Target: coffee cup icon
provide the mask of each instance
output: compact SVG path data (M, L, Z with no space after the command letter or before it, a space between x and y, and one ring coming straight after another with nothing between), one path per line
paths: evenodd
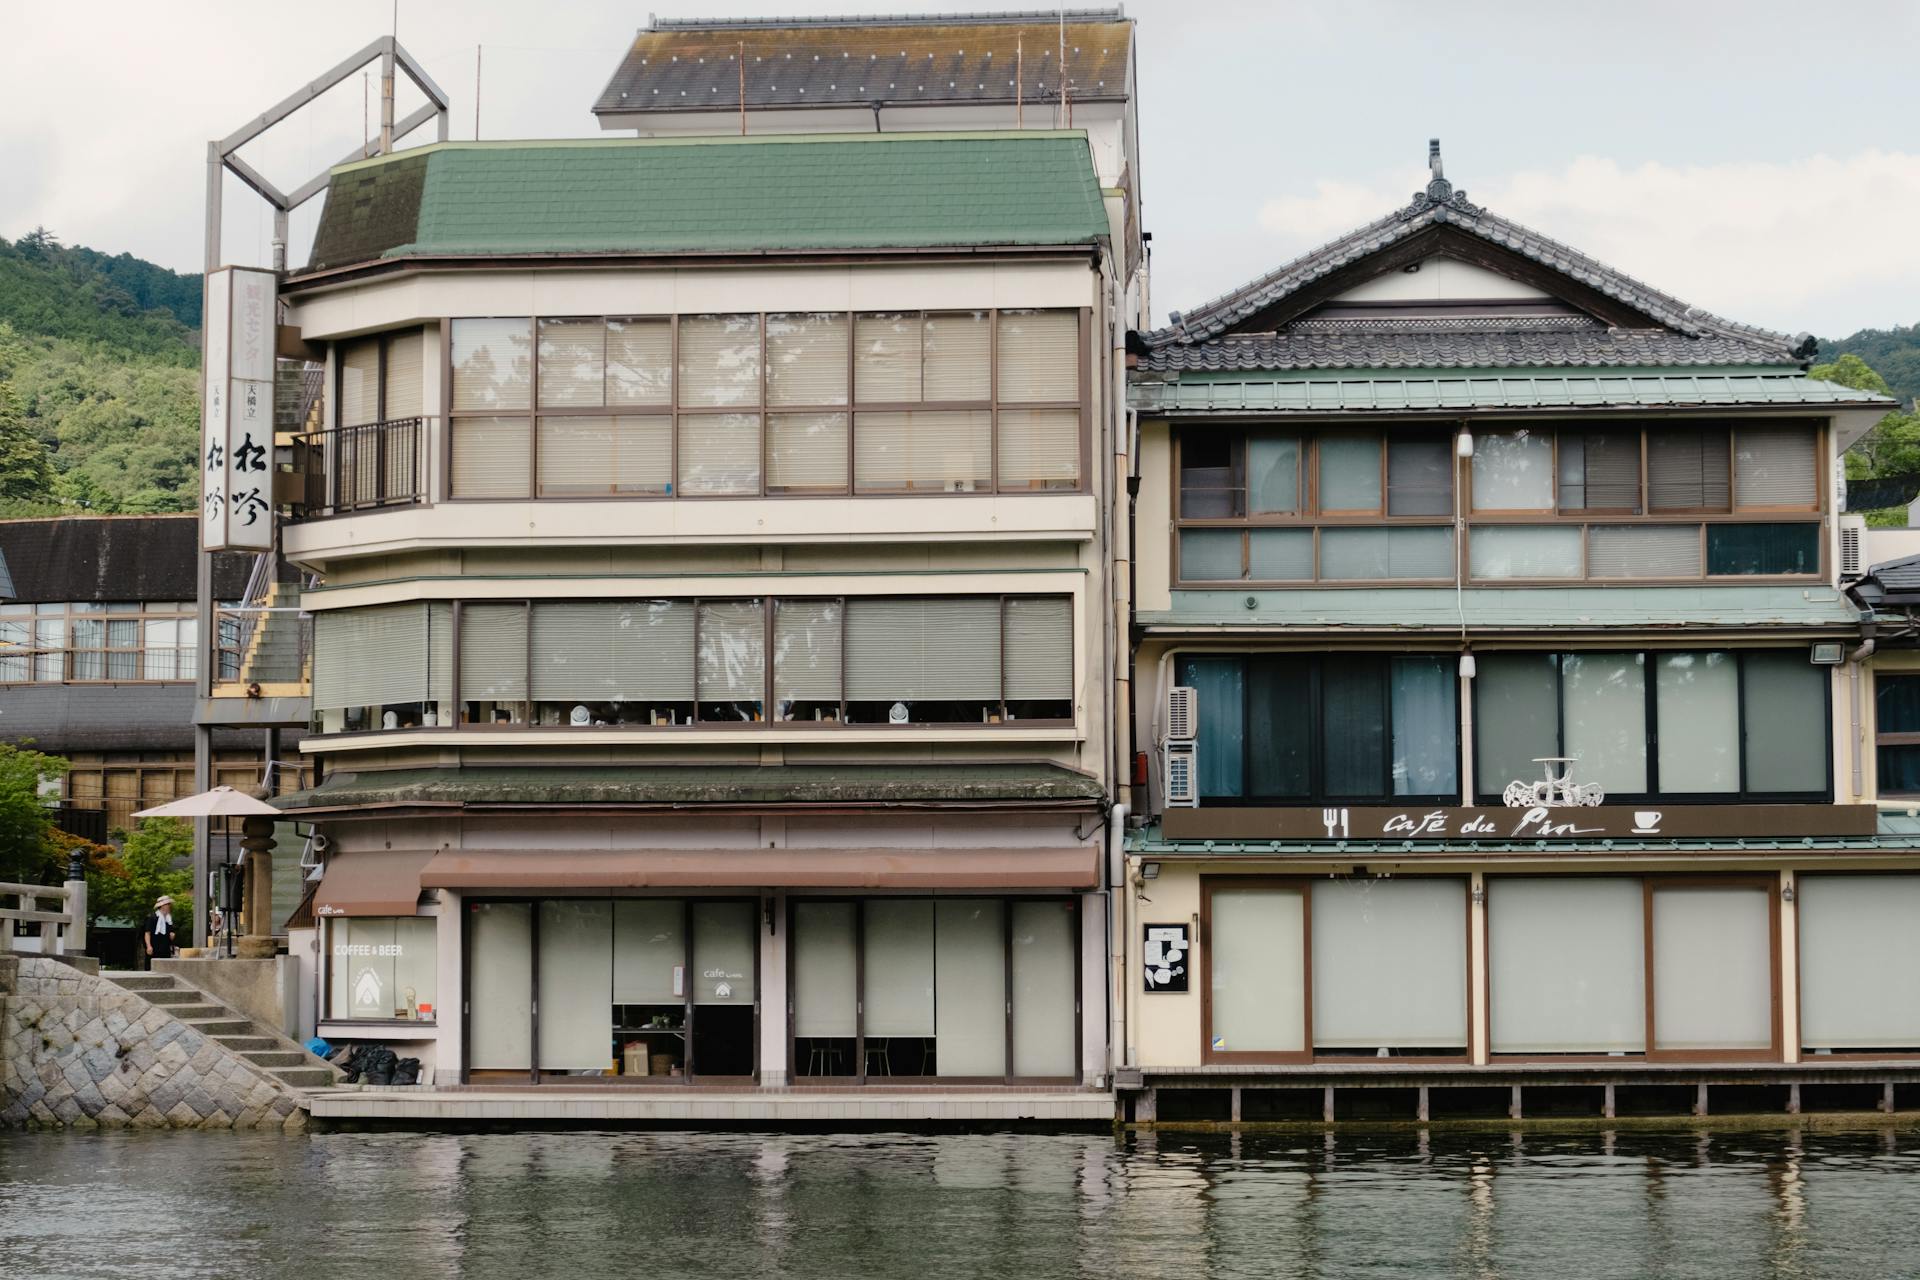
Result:
M1663 814L1658 811L1634 811L1634 821L1633 832L1640 834L1657 833L1659 824Z

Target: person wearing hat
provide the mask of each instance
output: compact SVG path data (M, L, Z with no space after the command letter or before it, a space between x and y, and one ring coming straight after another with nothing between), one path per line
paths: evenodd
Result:
M177 946L174 923L171 917L172 897L163 895L155 900L153 913L146 918L143 929L145 953L149 960L170 957L175 953Z

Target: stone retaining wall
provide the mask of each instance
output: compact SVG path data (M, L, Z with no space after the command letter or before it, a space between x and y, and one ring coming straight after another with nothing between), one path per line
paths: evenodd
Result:
M272 1128L298 1131L307 1123L297 1092L140 996L73 965L49 957L0 957L0 1127Z

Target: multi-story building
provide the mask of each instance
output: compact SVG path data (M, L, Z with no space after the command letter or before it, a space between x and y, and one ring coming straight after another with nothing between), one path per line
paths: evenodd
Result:
M325 780L287 803L317 831L326 866L314 901L318 1026L331 1040L381 1040L422 1058L434 1082L931 1086L872 1095L876 1116L937 1116L964 1087L983 1116L1108 1114L1105 811L1120 746L1110 737L1118 602L1107 511L1124 460L1122 340L1142 314L1129 24L1114 14L1024 18L668 25L641 34L597 107L605 124L656 136L556 142L439 143L335 170L310 263L282 283L285 321L327 361L326 425L307 444L307 502L281 533L286 556L320 580L302 599L314 617L313 731L302 741ZM1052 69L1061 47L1082 75L1069 122Z
M1812 345L1714 317L1471 202L1442 177L1435 144L1430 184L1401 208L1135 340L1132 402L1140 415L1134 732L1151 750L1151 785L1133 794L1151 821L1128 840L1126 1024L1119 1076L1129 1114L1247 1118L1574 1107L1612 1115L1685 1084L1687 1105L1709 1106L1710 1087L1752 1084L1781 1108L1870 1086L1876 1104L1920 1065L1920 985L1912 979L1910 921L1920 896L1920 845L1911 819L1875 813L1859 687L1860 613L1838 588L1837 458L1891 403L1805 376Z

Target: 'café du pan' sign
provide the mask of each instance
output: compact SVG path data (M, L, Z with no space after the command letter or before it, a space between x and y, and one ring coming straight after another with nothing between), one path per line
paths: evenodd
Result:
M201 549L206 550L267 550L273 546L273 418L276 330L276 277L272 271L229 267L209 273L203 331L203 429L199 460L201 483Z
M1877 814L1873 805L1657 805L1625 806L1436 807L1171 808L1162 815L1163 837L1178 840L1403 841L1491 842L1524 841L1592 842L1611 839L1633 842L1672 839L1800 838L1810 836L1869 836L1876 832Z

